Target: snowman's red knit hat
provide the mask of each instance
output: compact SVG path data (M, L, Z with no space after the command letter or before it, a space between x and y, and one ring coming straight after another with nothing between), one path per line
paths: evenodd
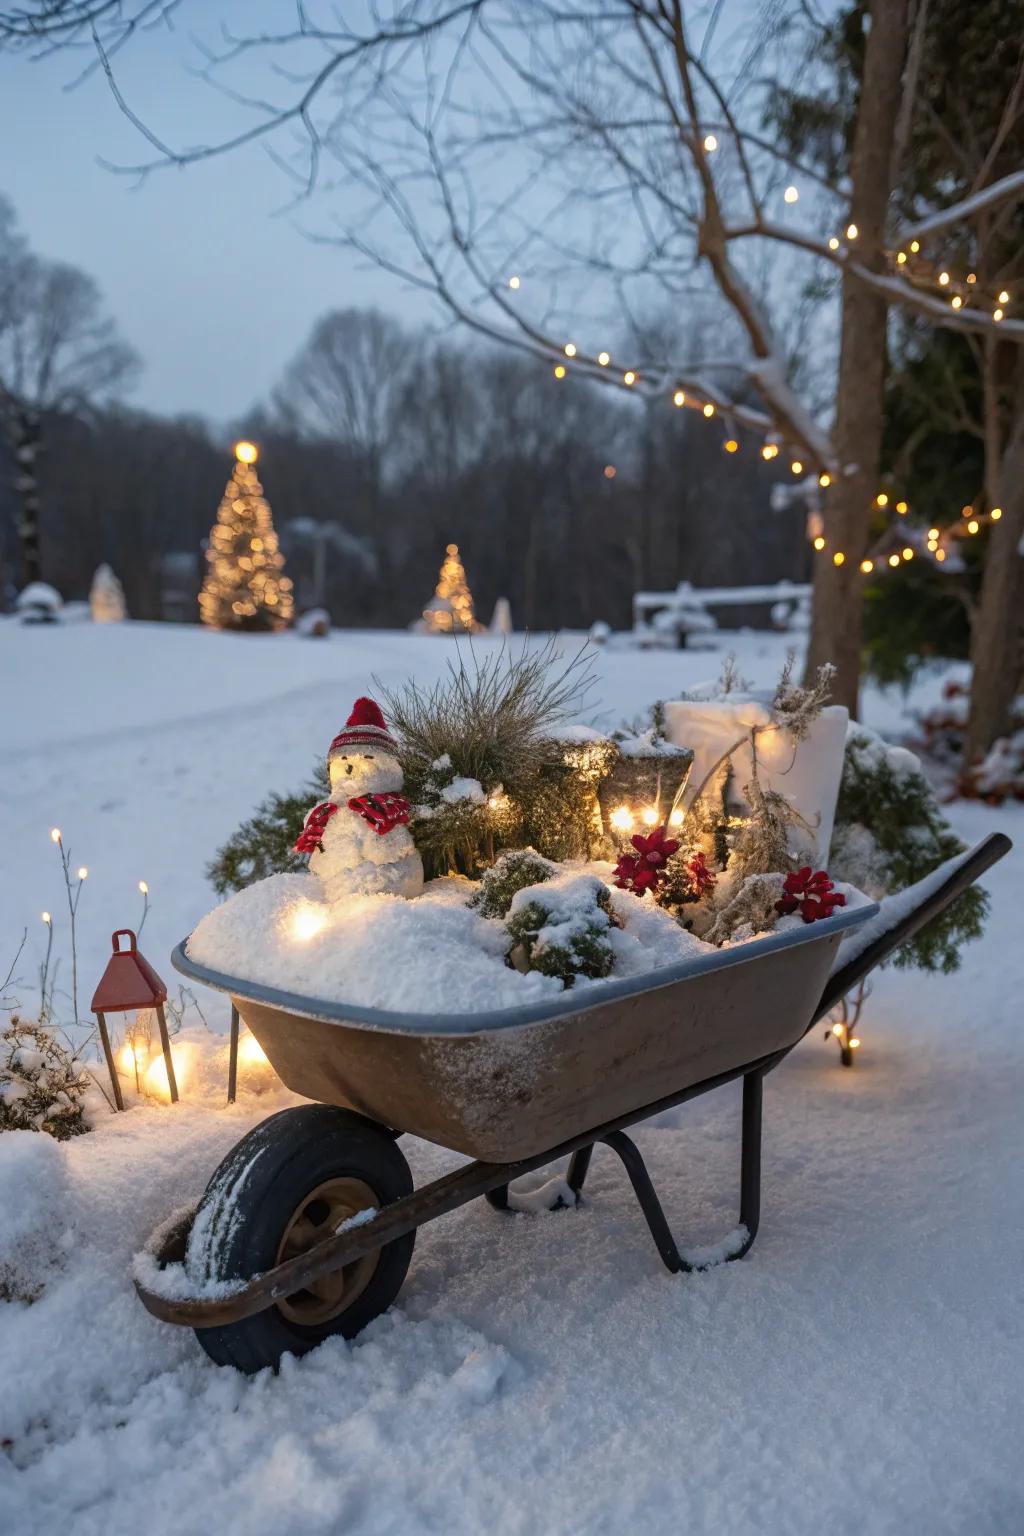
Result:
M387 729L384 717L378 705L366 696L357 699L345 725L332 740L328 753L328 762L335 756L360 747L375 747L393 754L395 750L395 744Z

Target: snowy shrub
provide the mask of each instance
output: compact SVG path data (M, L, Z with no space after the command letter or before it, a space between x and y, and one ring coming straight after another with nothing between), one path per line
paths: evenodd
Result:
M611 971L614 957L609 937L610 929L618 924L607 887L595 876L581 875L558 878L547 884L523 888L514 895L506 925L512 944L507 960L520 971L534 970L559 979L570 988L577 976L604 977Z
M514 897L520 890L548 881L557 871L556 866L531 849L511 850L502 854L491 868L485 872L479 888L468 903L486 918L502 918L507 915Z
M862 725L850 723L829 864L831 877L854 885L876 900L915 883L961 851L964 847L943 816L916 757L907 750L892 746ZM960 945L981 935L988 899L985 892L973 885L895 953L894 965L948 973L959 967Z
M21 1020L15 1015L0 1035L0 1132L11 1130L42 1131L61 1141L90 1130L84 1116L83 1099L89 1081L74 1057L56 1039L49 1029L40 1024Z

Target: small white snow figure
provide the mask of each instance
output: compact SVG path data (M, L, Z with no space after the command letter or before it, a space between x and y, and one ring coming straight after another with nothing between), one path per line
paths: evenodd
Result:
M424 877L422 863L408 828L410 804L401 793L404 778L382 712L371 699L359 698L345 725L331 743L327 757L332 796L309 811L294 850L310 854L310 870L320 878L329 901L339 901L352 894L392 894L410 898L422 892Z

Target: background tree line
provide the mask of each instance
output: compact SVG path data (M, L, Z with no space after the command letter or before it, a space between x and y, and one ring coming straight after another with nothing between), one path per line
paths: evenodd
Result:
M302 607L314 598L315 546L323 528L326 605L339 625L405 625L429 599L446 542L456 541L463 554L479 613L486 621L497 596L508 596L518 627L587 627L598 617L624 627L636 588L807 578L810 564L800 509L770 510L770 490L779 468L764 464L752 439L731 455L723 452L724 427L664 401L623 398L582 380L560 380L536 360L481 343L407 331L377 312L349 310L324 315L287 369L270 399L235 426L261 443L260 472ZM200 558L230 466L228 439L198 418L167 419L103 403L84 409L41 409L38 473L40 570L67 598L84 596L97 563L109 560L124 584L131 614L162 618L163 557L194 554L194 587L198 590ZM19 585L17 446L8 439L0 480L7 599Z

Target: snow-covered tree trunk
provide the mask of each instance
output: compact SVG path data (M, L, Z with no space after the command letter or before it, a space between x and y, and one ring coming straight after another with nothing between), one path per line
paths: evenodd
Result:
M38 472L38 462L42 447L41 421L38 413L13 402L6 412L8 434L15 462L14 486L19 500L18 536L21 559L21 583L23 587L42 579L39 518L40 504Z
M815 563L812 622L807 659L807 678L828 661L837 667L832 699L857 713L862 640L862 575L859 568L867 547L871 507L877 491L884 415L887 309L886 298L849 272L843 276L841 342L834 442L838 471L828 495L825 516L826 549ZM851 165L850 223L856 226L857 263L873 272L884 269L884 234L891 187L891 171L908 29L908 0L872 0ZM832 558L842 553L842 564Z
M1022 550L1024 546L1024 356L1013 357L1016 378L1012 396L1013 412L1006 446L1000 451L1004 437L993 417L998 411L998 400L986 398L986 456L988 461L987 488L990 505L1002 507L1002 517L990 527L981 592L972 627L972 657L973 671L965 761L985 753L997 738L1008 733L1013 703L1021 684L1024 583ZM986 397L997 393L997 380L986 371Z

